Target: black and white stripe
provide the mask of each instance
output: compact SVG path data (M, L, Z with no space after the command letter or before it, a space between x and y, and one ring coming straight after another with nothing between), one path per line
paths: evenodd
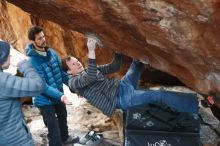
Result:
M118 101L119 84L119 80L114 79L105 77L103 74L107 74L112 73L116 71L120 68L121 60L121 55L117 54L116 53L115 57L111 63L96 67L96 60L94 59L89 59L89 61L88 70L79 75L75 77L72 77L69 81L69 86L72 91L74 91L84 97L94 106L101 110L105 115L110 116L111 116L115 109Z

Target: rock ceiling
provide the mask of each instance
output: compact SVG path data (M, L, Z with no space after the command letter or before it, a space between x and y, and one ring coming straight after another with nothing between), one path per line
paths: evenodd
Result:
M112 49L134 58L139 59L146 63L147 62L154 68L165 72L176 77L182 82L189 87L200 93L207 94L213 92L220 94L220 25L220 0L209 0L207 1L201 0L194 1L184 0L119 0L34 0L6 0L19 7L25 11L35 16L49 20L74 31L84 33L91 33L96 35L103 43L105 49Z

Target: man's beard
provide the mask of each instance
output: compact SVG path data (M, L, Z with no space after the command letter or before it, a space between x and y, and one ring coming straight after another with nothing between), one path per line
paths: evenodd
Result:
M43 45L37 45L37 44L35 45L39 48L43 48L42 49L46 47L46 43L41 44Z

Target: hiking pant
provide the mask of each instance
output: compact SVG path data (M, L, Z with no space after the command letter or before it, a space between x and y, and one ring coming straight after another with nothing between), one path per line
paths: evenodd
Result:
M61 102L55 105L45 106L39 107L41 114L43 117L44 124L47 126L48 130L48 134L49 146L62 146L62 142L66 141L68 137L68 132L67 119L67 115L66 106L62 103Z
M198 102L196 94L188 93L173 92L169 91L157 90L138 90L137 88L138 82L142 73L144 69L144 64L141 63L136 61L133 61L128 71L121 81L120 80L119 99L118 108L124 109L124 110L135 107L140 107L150 103L160 103L165 104L170 107L175 109L180 112L197 113L198 111Z

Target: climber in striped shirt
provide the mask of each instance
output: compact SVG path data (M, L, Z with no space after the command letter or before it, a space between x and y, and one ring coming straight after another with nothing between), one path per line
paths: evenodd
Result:
M109 78L104 75L108 74L113 73L119 70L122 60L122 55L116 53L112 62L111 63L99 66L96 65L96 40L92 38L88 38L87 42L88 52L88 68L85 70L82 64L74 57L68 57L63 59L62 63L63 69L67 71L68 74L72 75L68 82L69 87L71 91L76 93L82 96L87 99L89 103L101 110L104 114L110 117L117 108L125 110L134 107L138 107L143 106L150 103L162 103L181 112L196 113L198 110L198 102L196 94L175 92L155 90L141 90L137 89L139 80L142 72L144 69L144 64L138 61L133 61L124 77L120 80Z

